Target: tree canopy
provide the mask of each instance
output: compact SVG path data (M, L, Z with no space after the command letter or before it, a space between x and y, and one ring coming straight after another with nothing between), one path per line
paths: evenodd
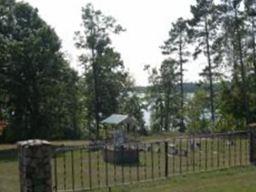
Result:
M71 69L60 50L61 44L59 39L54 30L43 21L38 14L38 10L33 8L27 3L4 0L0 0L0 61L1 65L0 69L1 93L1 108L8 124L5 135L7 140L13 140L31 138L56 138L63 137L65 130L72 129L76 130L78 122L76 118L78 105L76 99L72 100L74 103L69 103L68 97L76 97L77 90L76 90L78 78L77 73Z
M191 7L191 17L186 19L181 17L171 24L168 33L168 37L163 43L160 50L165 58L155 69L145 64L145 71L148 71L149 86L147 88L135 87L135 83L125 66L121 55L112 43L113 36L120 34L126 30L111 16L106 15L91 4L87 4L82 8L81 17L82 24L80 30L75 33L75 44L80 54L78 59L83 68L82 74L71 68L70 64L65 55L61 50L61 42L54 29L50 26L39 16L38 11L27 3L10 0L0 0L0 121L7 125L1 138L7 141L14 141L32 138L57 139L76 138L101 138L101 126L100 121L114 113L129 114L137 119L141 133L145 133L147 128L144 119L144 110L149 110L151 114L150 126L147 130L152 132L169 131L206 132L242 129L256 120L256 29L255 25L256 13L256 3L252 0L196 0ZM186 82L185 68L192 64L191 59L197 60L200 56L203 61L204 67L200 74L202 79L197 85ZM190 87L192 94L185 92Z

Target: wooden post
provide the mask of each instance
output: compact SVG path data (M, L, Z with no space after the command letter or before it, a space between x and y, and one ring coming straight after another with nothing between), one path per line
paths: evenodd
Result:
M249 137L250 141L249 143L250 147L249 145L250 149L249 158L251 164L255 165L256 163L256 123L252 124L250 124L249 127L250 137L249 135L250 139Z
M166 141L164 142L165 148L165 177L168 177L169 173L169 165L168 150L168 142Z

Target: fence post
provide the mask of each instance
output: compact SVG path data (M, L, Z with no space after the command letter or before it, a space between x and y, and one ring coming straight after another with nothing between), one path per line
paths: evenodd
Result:
M52 147L50 143L46 141L38 140L29 140L27 141L18 142L19 161L20 181L20 188L21 192L52 192L52 180L51 165Z
M165 148L165 177L168 177L169 173L169 166L168 151L168 142L166 141L164 142Z
M251 124L249 125L250 141L250 145L249 143L250 150L249 159L251 164L256 164L256 123L255 124Z

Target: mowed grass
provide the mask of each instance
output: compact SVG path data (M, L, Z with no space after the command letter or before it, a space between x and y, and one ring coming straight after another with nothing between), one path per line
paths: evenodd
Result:
M205 173L201 173L193 174L185 176L178 176L167 180L152 182L143 184L124 186L126 187L113 188L111 192L173 192L232 192L256 192L256 184L255 180L256 176L256 167L252 166L248 166L241 168L235 168L227 169L219 171L214 171Z
M187 173L208 171L243 165L248 165L248 139L236 140L236 144L231 146L226 144L228 140L224 138L220 140L211 140L201 139L201 149L194 152L190 151L187 157L176 155L168 155L169 167L168 172L171 179L166 181L148 182L155 184L152 186L145 184L134 185L118 188L113 188L114 191L161 191L172 189L172 191L192 191L191 187L195 187L196 191L200 191L202 186L208 187L208 183L212 185L219 183L223 183L223 187L227 187L230 191L234 191L232 183L225 182L225 178L236 179L241 179L239 186L247 185L256 191L255 187L249 178L255 178L255 168L250 166L242 169L241 168L200 174L195 174L189 175ZM107 164L103 160L101 151L91 152L91 165L92 187L102 186L103 188L106 184L106 177L108 174L108 181L111 185L131 182L134 184L139 180L147 180L164 178L165 168L164 144L153 143L153 149L146 152L140 152L140 163L136 165L119 166L115 166L111 164ZM57 175L58 189L72 189L72 178L74 178L74 188L88 188L90 183L89 179L89 165L88 160L89 154L87 150L73 150L73 159L70 151L65 154L59 154L57 158ZM19 191L19 177L16 145L0 145L0 192L15 192ZM175 140L170 142L176 144L177 148L188 148L187 140ZM53 144L77 145L86 144L88 143L79 141L77 142L58 142ZM74 166L74 171L72 176L72 161ZM183 177L179 176L173 177L175 175L187 175ZM106 165L108 173L106 176ZM55 175L53 166L53 176Z
M18 192L19 190L19 175L18 166L17 155L16 146L14 145L0 145L0 192Z

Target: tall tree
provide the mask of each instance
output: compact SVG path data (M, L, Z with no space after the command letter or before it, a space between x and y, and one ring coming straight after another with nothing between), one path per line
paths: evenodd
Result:
M145 124L145 122L143 116L143 110L145 109L145 105L143 103L142 98L140 98L137 94L133 92L129 92L130 94L124 97L123 98L120 103L120 111L121 113L128 114L135 118L137 122L137 128L140 128L136 131L138 131L141 133L146 133Z
M197 44L194 55L195 59L202 51L207 58L208 65L204 69L201 75L205 77L208 83L209 81L209 92L210 106L211 118L212 122L215 122L215 111L214 96L215 98L214 91L214 71L217 66L213 64L212 57L212 48L211 50L212 43L218 30L218 13L217 8L213 0L197 0L195 6L191 6L191 11L194 17L190 20L190 24L193 29L193 34L192 38L196 41Z
M163 54L166 55L170 55L176 58L177 62L176 62L179 66L179 70L178 77L179 75L180 96L180 104L179 108L180 120L180 131L184 131L185 130L184 117L184 64L188 62L187 58L190 54L187 48L189 41L190 41L189 36L189 28L187 22L181 18L179 18L176 23L173 23L172 26L171 30L169 32L169 37L167 41L165 41L163 47L162 45Z
M249 121L249 114L248 97L247 76L247 72L248 68L247 68L245 60L247 53L246 45L245 40L247 39L246 34L247 34L245 24L245 19L244 10L242 6L242 0L222 0L222 15L224 15L222 29L226 34L230 34L227 39L231 42L232 47L230 52L233 58L232 75L231 89L233 94L236 99L240 100L238 103L235 111L248 121ZM241 109L237 106L241 103Z
M206 91L202 89L198 89L194 94L194 96L189 100L185 106L186 117L187 127L187 132L192 133L206 133L213 130L209 130L209 120L206 116L205 118L205 108L206 110L208 104L207 100L208 100Z
M238 51L240 65L241 77L242 82L241 85L241 90L243 101L243 110L245 114L246 121L248 122L249 120L248 98L247 92L246 73L246 67L244 63L243 46L242 38L243 26L243 19L241 15L241 12L239 12L239 7L241 3L241 0L234 0L233 3L233 9L235 13L235 25L236 39Z
M150 81L153 85L149 87L150 103L152 109L151 120L151 125L153 130L158 131L163 131L161 130L169 131L177 126L178 116L178 106L179 106L177 94L177 84L178 80L177 69L177 62L170 58L163 61L161 65L159 70L155 69L152 70L152 74L150 76Z
M178 116L176 115L178 111L179 103L177 103L178 99L176 89L177 91L177 65L176 61L172 59L168 59L163 61L161 67L160 66L161 83L161 87L164 99L164 125L165 131L170 131L170 129L176 127Z
M247 67L247 88L248 102L249 120L250 122L254 122L256 118L255 111L256 113L256 104L255 100L256 90L256 83L255 85L256 77L256 1L254 0L244 0L245 14L245 16L247 31L246 35L249 36L245 39L247 40L246 46L247 45L246 49L247 51L246 58L245 62Z
M123 89L124 82L128 76L127 72L124 72L124 67L119 53L117 53L111 45L110 34L118 34L124 30L118 23L117 25L114 18L109 16L105 16L101 11L95 10L92 4L87 4L82 10L83 31L76 33L77 40L76 44L77 48L85 51L80 57L80 62L85 66L85 77L87 94L87 101L88 117L94 125L90 125L91 127L95 125L96 129L96 136L99 137L99 123L101 118L105 117L114 112L118 109L118 102L117 100L120 93Z
M66 73L70 73L69 68L60 51L60 41L53 29L44 22L39 16L37 10L33 8L26 3L20 2L17 3L12 0L0 0L0 82L1 80L0 89L4 90L6 94L5 105L5 111L8 111L7 119L5 119L8 123L8 127L6 135L7 139L12 140L35 138L57 138L63 136L63 126L57 126L56 122L62 121L66 117L63 112L65 108L59 103L63 95L58 90L67 90L62 86L66 81L63 77Z
M249 47L248 45L249 50L251 50L249 58L249 62L252 63L252 66L254 74L256 75L256 39L255 35L256 33L256 2L253 0L244 0L246 15L247 19L249 23L249 30L248 28L249 33L248 36L249 34L250 39L248 43Z
M148 103L148 105L150 108L149 110L151 111L150 122L150 126L152 131L157 132L164 130L164 116L163 118L164 104L162 90L160 83L161 83L161 78L159 72L157 68L150 68L149 64L144 67L144 70L148 72L149 76L148 80L150 85L148 86L147 90L147 94L146 98Z

